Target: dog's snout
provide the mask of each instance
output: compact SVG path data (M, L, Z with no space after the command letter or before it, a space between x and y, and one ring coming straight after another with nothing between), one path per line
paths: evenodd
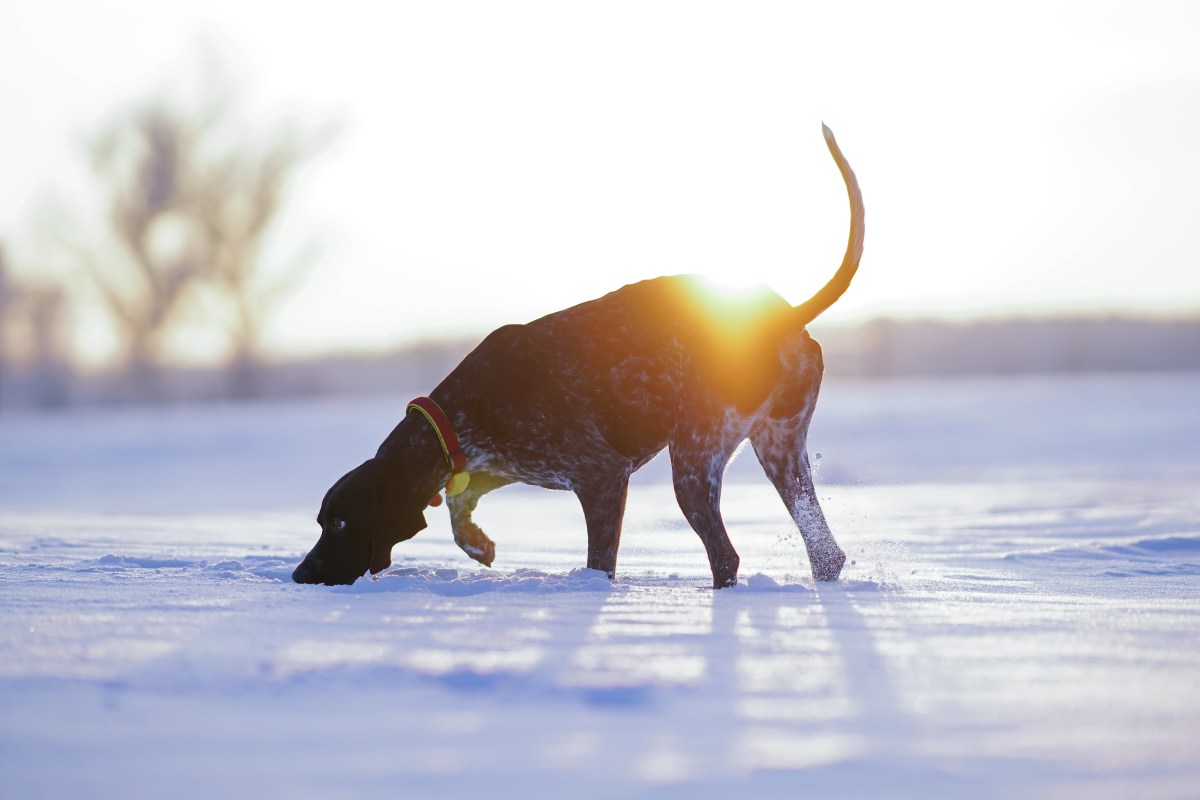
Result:
M322 582L318 576L320 571L320 564L318 560L309 556L304 559L301 562L292 573L292 578L294 582L302 584L314 584Z
M353 584L366 568L353 568L334 560L318 558L309 553L295 569L292 574L293 581L300 584L323 584L328 586Z

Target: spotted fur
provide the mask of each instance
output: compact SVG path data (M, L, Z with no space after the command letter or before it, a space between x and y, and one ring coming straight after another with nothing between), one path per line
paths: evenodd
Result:
M614 576L629 477L664 448L669 449L675 494L685 516L705 546L716 588L736 584L739 560L720 515L722 476L733 453L747 439L803 536L816 580L836 580L846 558L828 528L813 487L805 441L823 374L822 350L806 331L807 324L844 292L857 268L863 242L863 202L854 176L827 128L825 138L845 180L852 206L850 240L840 269L814 297L795 308L767 288L731 295L695 276L663 277L628 285L609 294L522 325L505 326L490 334L430 395L451 417L466 454L472 482L463 494L447 499L455 542L472 558L490 566L496 546L471 518L476 505L487 492L514 482L575 492L583 506L588 536L587 566ZM345 583L389 565L391 546L424 528L424 504L450 475L437 441L424 418L410 413L386 439L374 458L344 477L327 494L318 517L322 537L292 576L299 582Z

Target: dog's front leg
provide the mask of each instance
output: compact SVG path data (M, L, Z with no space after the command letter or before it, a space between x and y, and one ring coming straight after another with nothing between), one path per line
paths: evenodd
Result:
M615 578L617 557L629 479L629 471L608 477L598 477L583 485L576 486L575 491L584 511L588 538L587 567L605 572L610 578Z
M449 497L447 502L455 542L465 553L478 562L490 567L495 557L495 544L472 519L472 515L481 497L488 492L512 482L483 472L472 473L471 482L466 490L457 496Z

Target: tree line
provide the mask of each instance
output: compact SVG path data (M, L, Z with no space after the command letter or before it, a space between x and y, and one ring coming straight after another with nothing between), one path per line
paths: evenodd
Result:
M98 201L81 216L65 211L43 225L51 233L23 263L15 263L14 249L0 241L0 404L6 388L19 384L36 405L69 403L74 359L70 328L81 303L100 309L120 344L117 385L131 398L162 400L168 392L163 376L171 361L165 342L187 304L204 308L206 324L219 330L227 349L221 393L234 399L257 396L264 324L281 299L299 282L315 260L316 245L307 242L281 263L268 263L264 245L298 168L319 153L332 138L332 129L283 124L254 136L240 122L237 94L230 81L210 72L189 101L186 94L155 95L120 111L85 139L78 155L87 163ZM41 267L51 259L63 268L52 272Z

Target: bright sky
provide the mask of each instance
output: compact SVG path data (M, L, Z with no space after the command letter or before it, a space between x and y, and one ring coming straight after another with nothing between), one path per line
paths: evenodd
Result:
M284 117L339 124L337 143L302 173L274 243L280 257L315 235L325 246L319 266L273 319L269 343L276 352L364 347L529 319L655 274L697 271L728 281L766 282L797 303L821 285L840 261L849 222L845 192L821 137L820 121L830 124L861 181L867 209L866 255L852 289L824 319L850 321L873 315L954 317L1015 312L1195 312L1200 304L1200 8L1184 2L828 3L780 2L425 2L306 4L246 0L70 2L66 0L0 0L0 236L29 268L37 251L28 234L49 197L68 207L85 173L79 141L115 111L193 70L199 41L211 42L241 81L252 122L265 127Z

